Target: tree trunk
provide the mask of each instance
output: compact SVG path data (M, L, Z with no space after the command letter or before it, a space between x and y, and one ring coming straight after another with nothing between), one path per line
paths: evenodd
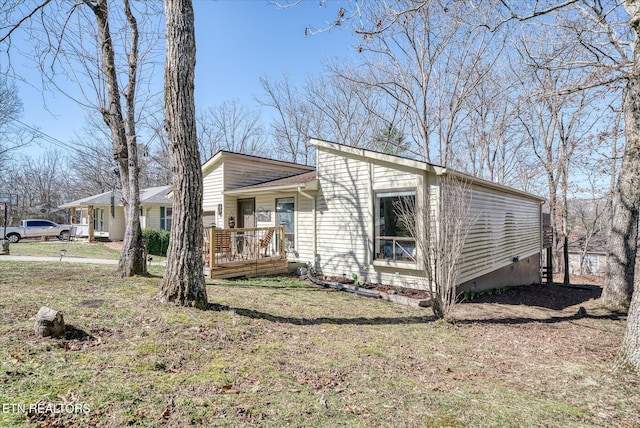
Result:
M623 306L630 301L626 333L623 343L623 350L627 361L640 372L640 291L634 292L634 283L638 228L638 210L640 203L640 43L640 6L635 2L629 2L624 5L630 17L630 22L635 34L633 66L629 73L623 101L626 141L620 173L614 195L609 251L607 262L608 271L606 276L602 298L606 303L617 306Z
M569 285L570 283L569 262L569 258L568 237L565 235L563 239L563 256L564 270L563 285Z
M626 309L629 305L634 289L635 264L637 251L637 245L640 196L640 69L640 64L634 66L634 70L630 73L624 95L623 107L625 119L625 132L626 142L617 184L613 199L613 209L607 261L607 271L602 295L602 299L607 306L619 309ZM636 55L636 59L640 61L640 55Z
M119 273L122 277L146 273L146 263L139 217L140 202L139 197L137 148L135 125L135 114L134 109L137 60L138 31L134 19L129 19L132 42L132 49L129 56L129 78L126 96L127 108L126 123L124 118L120 94L114 48L109 25L109 11L108 0L100 0L95 4L88 0L84 0L85 4L91 8L96 18L102 47L101 60L108 96L108 106L103 109L103 119L110 129L112 137L113 158L117 162L120 174L125 220L125 234L119 264ZM127 15L131 15L128 8Z
M623 343L623 350L626 360L640 373L640 293L636 292L633 296L629 309L626 334Z
M191 0L165 0L166 40L165 85L164 89L165 103L165 112L170 158L174 180L174 190L173 218L167 262L163 283L159 292L159 299L164 302L174 302L181 305L206 309L208 303L203 271L203 243L202 200L203 189L199 150L196 138L194 90L194 76L196 55L193 6Z
M126 227L119 265L119 274L124 277L147 273L145 251L140 221L140 203L138 153L135 107L135 96L137 79L139 35L137 22L131 10L129 1L125 0L123 4L130 31L130 51L128 57L128 80L125 92L126 114L125 128L128 159L128 176L121 181L127 181L128 197L124 202Z

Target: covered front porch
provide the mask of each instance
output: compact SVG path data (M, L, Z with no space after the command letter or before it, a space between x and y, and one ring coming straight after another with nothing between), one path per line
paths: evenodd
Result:
M209 268L209 274L211 278L221 278L250 277L288 273L288 265L285 248L285 224L274 227L246 228L219 228L213 227L205 228L204 239L204 256L205 266Z

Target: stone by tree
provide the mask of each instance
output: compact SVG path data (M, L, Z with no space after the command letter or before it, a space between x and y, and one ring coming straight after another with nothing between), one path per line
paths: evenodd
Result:
M59 337L65 334L65 324L62 312L44 306L37 312L34 328L36 334L41 337L50 337L48 336Z

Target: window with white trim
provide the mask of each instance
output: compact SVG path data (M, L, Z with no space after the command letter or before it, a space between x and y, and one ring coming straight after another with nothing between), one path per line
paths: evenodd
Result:
M401 219L398 213L398 206L401 204L407 207L415 204L415 198L416 194L415 190L404 190L400 191L394 191L376 192L375 197L376 208L375 211L375 235L374 239L375 247L375 260L397 261L415 263L416 261L416 245L415 241Z
M94 224L94 230L97 231L106 231L105 229L104 218L104 209L100 208L94 208L94 216L93 220Z
M172 207L160 207L160 229L169 231L171 230L172 222Z

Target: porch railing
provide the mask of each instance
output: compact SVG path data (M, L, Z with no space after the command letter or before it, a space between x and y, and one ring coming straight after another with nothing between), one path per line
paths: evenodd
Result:
M212 268L232 264L254 262L267 259L285 259L284 224L276 227L256 228L242 228L224 229L213 227L205 229L205 245L204 252L205 264Z

